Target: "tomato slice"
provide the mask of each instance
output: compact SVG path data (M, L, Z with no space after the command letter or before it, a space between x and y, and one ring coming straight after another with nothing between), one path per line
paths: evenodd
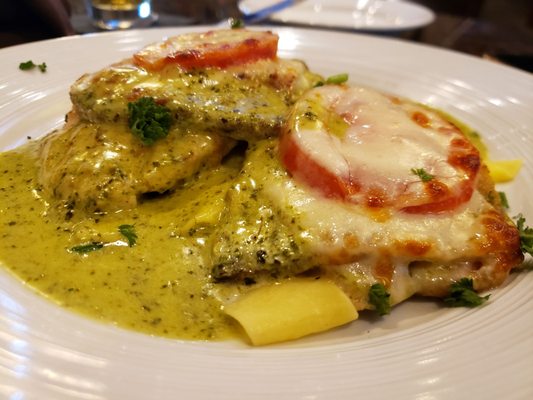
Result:
M133 57L136 64L152 71L160 70L168 65L176 65L186 70L211 67L222 68L246 63L263 59L275 59L277 52L278 36L268 31L250 31L243 29L230 29L228 30L219 30L200 33L189 33L169 38L165 41L152 44L137 52Z
M460 206L471 198L480 164L480 154L459 129L439 114L413 102L391 97L370 89L364 88L333 85L313 89L296 103L284 127L279 146L281 160L288 171L299 181L317 190L325 196L363 205L370 208L391 208L414 214L447 212Z

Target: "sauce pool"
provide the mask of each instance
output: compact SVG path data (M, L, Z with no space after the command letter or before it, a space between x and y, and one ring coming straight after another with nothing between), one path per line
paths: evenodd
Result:
M205 261L210 227L190 229L198 210L204 209L224 195L239 170L239 160L230 160L189 182L181 189L167 195L145 200L135 209L99 216L74 216L68 220L44 199L37 179L38 169L38 141L0 154L0 262L15 275L38 292L62 306L90 317L126 328L154 335L176 338L200 340L218 340L236 336L234 323L223 313L220 302L211 293L213 289L209 276L209 267ZM72 247L96 238L106 244L103 248L84 254L73 252ZM124 224L133 225L138 236L137 243L130 248L117 228Z

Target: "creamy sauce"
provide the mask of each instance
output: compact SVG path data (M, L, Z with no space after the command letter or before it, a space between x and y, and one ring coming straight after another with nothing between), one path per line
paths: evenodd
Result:
M309 267L311 261L304 257L320 255L334 259L342 255L371 254L380 246L394 249L394 239L431 240L439 260L454 259L454 251L473 251L462 247L469 241L475 221L486 201L479 194L452 223L445 218L435 218L432 224L424 224L412 215L377 223L340 202L319 198L294 186L279 162L276 145L272 140L249 145L248 159L237 153L227 157L221 165L204 170L169 194L141 201L136 208L101 215L85 214L79 210L71 214L56 203L50 203L38 181L39 165L39 142L34 142L0 155L0 262L25 283L61 306L118 326L154 335L185 339L216 340L237 336L239 329L223 311L223 303L248 290L246 280L233 284L221 279L252 272L254 284L270 284L284 271L291 275ZM371 263L365 263L363 259L348 266L341 280L360 310L367 307L366 287L373 282ZM404 300L416 291L406 265L400 260L396 264L391 291L394 303ZM118 228L122 224L133 225L138 236L137 243L130 247ZM216 276L213 261L228 254L228 275ZM92 242L104 243L103 248L84 254L73 252L73 247ZM254 280L261 272L274 272L259 283ZM346 237L356 239L347 248ZM224 208L230 211L224 217L220 216ZM279 264L281 271L271 269Z
M17 149L0 154L1 173L0 178L0 246L1 262L19 278L40 293L62 306L119 326L155 335L188 339L222 339L234 335L235 330L229 318L221 311L221 303L210 295L213 288L209 276L210 267L206 262L206 239L211 228L207 225L193 228L195 215L221 200L239 169L241 160L235 157L186 184L184 188L166 196L144 201L136 209L90 218L74 215L69 221L46 202L37 181L37 143L30 143ZM121 224L134 224L138 237L137 244L129 248L126 239L117 231ZM107 244L103 248L86 254L71 252L72 247L96 239Z

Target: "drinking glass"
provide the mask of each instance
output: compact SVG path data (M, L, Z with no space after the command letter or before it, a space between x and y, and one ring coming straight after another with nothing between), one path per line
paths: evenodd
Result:
M156 19L156 15L152 12L151 0L86 0L89 15L93 25L101 29L108 30L113 30L135 28L150 26Z

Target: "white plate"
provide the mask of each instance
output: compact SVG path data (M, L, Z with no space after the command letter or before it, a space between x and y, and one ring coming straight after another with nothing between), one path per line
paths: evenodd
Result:
M398 31L419 28L430 24L434 19L434 13L429 9L421 5L405 1L393 0L306 0L297 3L293 6L272 14L271 20L282 23L351 29L370 31Z
M34 293L2 269L0 275L0 398L12 400L50 400L243 399L392 399L396 400L533 399L533 274L513 274L504 287L494 291L489 303L478 309L446 309L425 301L411 301L396 308L391 316L381 319L364 318L347 327L292 343L262 348L251 348L239 342L203 343L155 338L89 320L58 307ZM529 74L468 56L395 40L311 30L271 28L280 33L280 56L305 59L311 68L326 75L348 71L351 82L371 86L435 106L465 121L484 135L495 158L522 158L526 164L516 181L504 187L515 213L522 211L533 222L530 184L533 180L533 78ZM1 50L0 79L0 148L7 149L26 141L26 136L36 137L61 124L64 113L69 109L68 86L83 73L95 70L129 55L143 45L183 31L176 29L155 29L90 35L36 43ZM48 63L48 73L18 71L18 63L29 59Z

